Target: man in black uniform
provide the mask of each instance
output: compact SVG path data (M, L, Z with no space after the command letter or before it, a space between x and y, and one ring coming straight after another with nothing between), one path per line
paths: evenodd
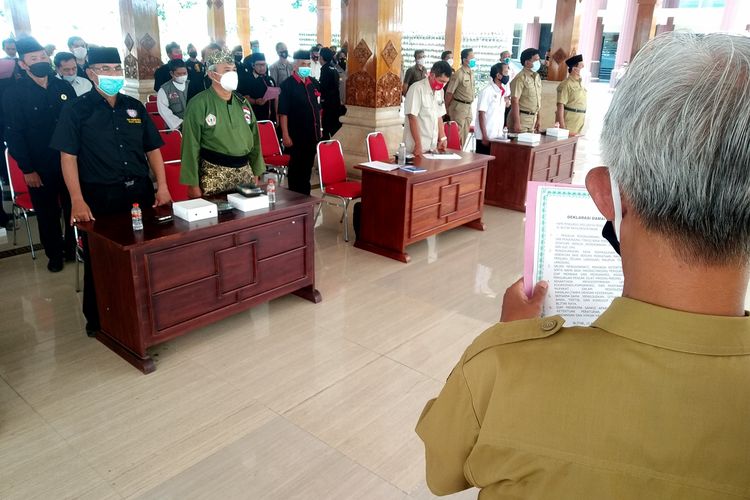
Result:
M16 160L23 173L37 217L40 237L48 260L48 271L59 272L63 267L63 259L72 260L75 254L75 240L72 228L67 227L64 241L61 226L61 205L67 220L70 216L71 203L62 175L59 153L48 146L64 104L74 101L76 93L68 82L51 76L50 60L44 49L34 38L28 37L16 40L20 66L29 76L20 79L4 93L3 102L5 137L10 153Z
M311 190L310 178L316 153L316 146L321 137L320 108L318 101L320 94L317 80L310 77L310 52L301 50L294 53L294 73L282 83L278 110L283 142L286 152L290 154L290 162L288 166L288 181L290 190L309 195Z
M162 157L159 148L164 143L142 104L134 98L119 93L124 81L120 56L117 48L93 48L89 51L87 73L95 88L64 108L50 145L60 152L63 173L72 201L71 223L92 221L97 214L129 212L134 202L146 207L168 204L171 200L167 186ZM99 318L90 261L84 238L84 286L83 311L87 320L86 331L91 336L95 336L99 329ZM149 177L149 164L158 185L155 197L152 181Z
M339 119L343 112L340 96L340 75L333 62L335 54L331 49L327 48L320 49L320 56L323 61L323 65L321 69L320 83L323 137L326 140L331 139L334 135L342 126Z
M187 99L189 100L198 93L206 89L205 82L206 73L205 66L202 62L197 59L198 54L197 50L193 44L188 44L188 52L189 58L185 62L188 73L188 84Z
M258 121L269 120L276 122L277 118L278 99L273 99L267 100L263 98L269 87L277 87L276 83L267 73L267 64L264 54L260 53L255 53L245 59L245 65L250 72L246 77L240 77L240 87L238 87L238 92L247 97L252 107L254 113Z
M157 92L166 83L171 79L169 64L164 64L157 69L154 74L154 91ZM170 42L165 48L169 60L182 59L183 57L182 51L180 45L175 42Z

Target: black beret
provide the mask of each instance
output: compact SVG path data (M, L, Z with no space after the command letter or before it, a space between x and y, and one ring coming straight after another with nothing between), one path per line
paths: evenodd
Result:
M298 60L310 60L310 51L303 50L299 50L293 53L293 59Z
M17 52L19 57L23 57L25 54L44 50L37 40L32 37L22 37L15 41Z
M111 63L121 64L121 58L118 49L113 47L93 47L88 50L88 65Z
M578 64L583 61L583 57L580 53L567 59L565 62L568 67L571 68L575 67Z
M249 56L250 64L254 64L257 62L261 61L265 62L266 60L265 55L262 53L253 53L250 57Z

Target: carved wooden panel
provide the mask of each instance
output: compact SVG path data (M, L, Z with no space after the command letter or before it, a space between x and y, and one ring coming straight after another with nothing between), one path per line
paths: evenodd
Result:
M398 52L392 42L389 40L381 53L381 55L389 68L392 67L394 60L398 57Z
M353 55L356 60L360 63L360 67L364 67L365 63L369 60L373 53L365 41L361 39L353 51Z
M376 108L385 107L400 106L401 102L401 96L402 84L400 78L393 73L389 72L381 76L378 80L376 90Z
M366 107L376 107L376 83L373 77L368 73L364 71L359 71L349 76L346 83L347 89L347 104Z

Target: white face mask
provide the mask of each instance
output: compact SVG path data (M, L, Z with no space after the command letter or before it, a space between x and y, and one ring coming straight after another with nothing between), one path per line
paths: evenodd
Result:
M187 80L187 75L183 76L179 76L175 77L175 82L179 84L185 84Z
M612 196L613 200L614 216L613 226L618 242L621 240L620 234L620 230L622 221L622 205L620 192L618 183L613 177L610 171L610 179Z
M453 66L454 62L454 59L452 58L450 58L445 61L451 66Z
M416 60L417 64L421 66L425 66L426 60L426 58L420 58Z
M86 58L87 54L87 49L84 47L77 47L73 49L73 53L76 58L80 60L82 60Z
M74 82L77 76L78 75L61 75L61 78L71 83Z
M231 72L228 72L221 75L219 82L222 88L228 92L235 91L238 85L238 74L235 70Z

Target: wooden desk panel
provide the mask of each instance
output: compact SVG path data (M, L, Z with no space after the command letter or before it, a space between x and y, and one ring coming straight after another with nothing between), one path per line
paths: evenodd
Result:
M570 183L572 180L578 137L572 137L565 139L557 139L543 135L540 143L535 146L526 145L513 140L509 142L491 141L491 151L494 159L488 163L487 184L484 200L486 204L521 211L525 211L525 200L528 181Z
M444 231L463 225L481 230L485 228L481 220L483 210L487 163L493 157L471 153L453 151L461 156L461 160L428 160L420 157L415 160L415 166L428 170L427 172L413 174L398 170L387 172L360 166L355 167L362 171L362 206L360 229L354 246L407 263L411 259L404 249L408 245Z
M136 233L132 229L129 214L99 217L96 222L80 225L88 233L92 267L96 285L101 328L98 339L146 374L156 369L145 349L258 304L292 292L316 303L322 299L314 286L314 249L313 228L316 199L279 189L276 204L273 208L244 213L236 211L211 219L190 223L176 218L172 223L161 225L151 223L150 210L144 210L144 231Z

